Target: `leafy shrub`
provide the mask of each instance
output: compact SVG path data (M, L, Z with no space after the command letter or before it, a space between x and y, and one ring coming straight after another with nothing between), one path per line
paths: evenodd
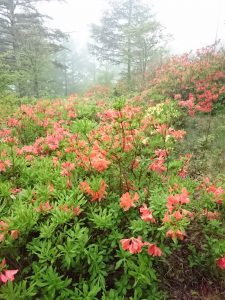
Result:
M22 299L164 299L168 296L162 287L163 277L160 270L168 268L168 259L183 246L188 250L190 268L200 268L220 280L224 277L223 270L223 256L225 252L224 235L224 201L225 191L221 182L213 182L206 178L202 184L188 177L188 169L191 156L177 157L174 150L186 133L182 130L177 130L172 127L180 118L181 114L175 102L168 101L151 109L145 101L140 102L137 98L127 101L122 98L116 100L111 108L108 104L101 104L98 110L95 101L81 109L81 101L75 97L67 101L59 100L55 102L44 101L31 105L21 105L18 116L7 117L0 131L1 142L0 147L0 185L1 209L0 234L1 245L0 256L5 263L1 265L0 276L1 282L5 271L16 271L14 283L12 277L6 278L7 283L1 285L1 299L10 299L14 295ZM197 237L191 233L196 228L198 228Z

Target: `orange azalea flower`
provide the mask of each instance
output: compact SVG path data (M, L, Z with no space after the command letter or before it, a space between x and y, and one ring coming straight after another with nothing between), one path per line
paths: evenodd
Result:
M175 130L171 128L169 130L169 134L173 136L174 138L178 140L178 139L182 139L186 133L184 130Z
M183 240L186 234L184 234L186 233L179 230L174 231L174 230L171 229L167 231L166 236L167 238L170 237L174 240L176 238L181 239L179 240Z
M216 211L214 212L209 211L206 209L203 214L204 215L205 215L208 220L215 220L219 219L220 215L220 213Z
M166 171L167 169L168 168L164 165L163 165L165 161L163 157L158 157L160 158L157 158L150 164L149 169L150 170L157 172L160 174Z
M177 221L182 219L183 217L183 215L179 212L181 211L175 211L173 214L173 215Z
M172 195L170 195L169 197L168 195L167 201L167 205L166 205L169 212L172 213L173 210L175 205L179 203L179 200L177 199L178 198Z
M19 235L19 231L17 230L11 230L11 236L14 240L18 239Z
M148 250L147 250L149 255L156 256L161 256L162 254L162 252L160 248L156 246L158 245L155 244L149 244L148 246Z
M73 207L73 212L74 216L77 216L81 213L80 206L76 207Z
M157 172L160 174L167 170L167 167L164 165L166 157L167 157L168 153L168 151L164 149L157 149L156 151L155 149L155 153L157 157L158 158L155 158L153 162L150 164L149 169Z
M168 212L168 210L165 214L163 220L162 218L163 223L170 222L171 222L171 218L169 217L171 217Z
M34 157L31 155L26 155L25 158L27 161L32 161Z
M189 193L186 188L182 188L182 193L180 195L180 199L179 200L181 204L189 203L190 201L189 197L188 199Z
M186 233L179 230L177 230L176 233L177 238L181 240L183 240L186 235Z
M68 161L67 162L63 162L62 164L62 168L61 175L64 176L69 176L67 177L71 176L71 171L75 170L75 165L72 163Z
M6 167L3 161L1 159L0 162L0 172L5 172L6 171Z
M178 174L182 179L183 177L183 179L187 177L188 173L188 169L185 167L184 167L180 170L179 170Z
M168 150L164 149L159 149L155 150L155 155L158 157L166 158L168 155Z
M7 281L13 281L14 279L14 275L19 271L17 270L2 270L0 274L0 282L5 283L7 283ZM6 261L7 260L3 259L0 265L0 269L2 269L6 267Z
M189 193L186 188L183 188L181 194L169 195L167 199L167 208L169 211L171 213L177 204L186 204L190 202L190 201L189 197L188 199Z
M122 209L123 207L124 211L128 211L130 208L131 207L135 207L135 206L134 202L138 200L139 198L139 196L136 192L132 198L129 193L130 192L127 192L121 196L120 201L120 205Z
M90 195L92 199L91 200L92 202L96 201L100 201L105 197L106 193L107 184L105 183L103 179L102 179L100 183L100 189L97 191L92 190L90 186L87 181L81 182L80 185L81 190Z
M142 250L143 245L144 247L144 243L142 241L141 237L135 238L131 237L133 238L128 239L124 239L120 240L120 242L122 246L122 247L125 251L129 251L132 254L140 253Z
M168 125L166 124L161 124L160 126L159 124L156 128L156 131L163 135L165 137L166 137L168 130Z
M87 194L91 194L92 192L92 191L87 181L84 181L80 183L80 187L82 191L86 192Z
M175 232L171 229L166 232L166 236L167 238L170 237L174 240L176 237L176 236Z
M70 212L70 209L67 204L65 204L59 207L62 211L66 212Z
M140 208L141 218L143 221L148 222L148 221L152 223L156 223L156 221L152 214L152 212L148 209L146 204L142 204L144 205Z
M225 195L225 190L221 187L216 187L215 185L211 185L205 190L209 193L213 193L214 197L215 197L215 201L219 204L221 204L223 200L223 196Z
M9 225L5 222L4 221L0 221L0 230L3 231L8 230Z
M54 207L50 205L49 202L50 201L48 201L44 203L40 203L39 208L35 209L40 212L45 212L49 211Z
M91 163L93 168L100 172L102 172L106 169L107 169L110 163L110 162L106 160L103 156L101 157L102 156L97 156L91 159Z
M12 133L12 130L10 129L6 129L4 130L0 130L0 138L4 138L8 136Z

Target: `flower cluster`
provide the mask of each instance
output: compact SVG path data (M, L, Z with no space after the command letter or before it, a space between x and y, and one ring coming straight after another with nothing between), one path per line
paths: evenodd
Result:
M148 247L147 252L149 255L154 256L160 256L162 255L162 251L161 250L157 245L153 243L143 242L141 237L136 238L132 237L133 238L119 240L124 250L129 252L132 254L134 254L141 253L144 246L146 246Z
M90 196L92 202L99 201L99 202L103 199L104 199L106 195L106 191L107 185L103 179L101 179L99 187L100 188L96 191L92 189L87 181L84 181L80 183L80 186L81 190Z
M155 171L156 172L160 174L166 171L167 169L166 165L165 164L166 158L168 154L167 150L163 150L159 149L155 151L156 157L153 161L149 166L149 170Z
M16 239L19 237L19 231L15 229L11 230L9 229L9 225L4 221L0 221L0 242L3 242L6 236L11 236L11 238L15 240Z
M156 221L154 217L153 216L152 211L148 208L146 204L142 204L144 205L140 208L141 218L143 221L152 223L156 223Z
M0 271L1 269L0 276L0 281L5 284L9 281L14 281L14 277L16 273L17 274L19 270L18 269L14 270L10 270L6 269L6 261L7 260L3 259L0 265Z
M132 197L129 192L127 192L121 196L120 201L120 207L123 208L124 211L128 211L131 207L136 207L135 202L137 202L139 198L139 196L136 192Z

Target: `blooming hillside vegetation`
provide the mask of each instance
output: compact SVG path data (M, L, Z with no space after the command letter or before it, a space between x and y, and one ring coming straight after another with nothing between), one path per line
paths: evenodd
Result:
M216 104L222 102L224 74L216 63L222 59L212 56L207 65L204 59L209 56L208 52L203 58L192 61L181 59L177 62L183 67L177 67L175 61L170 62L160 70L147 95L119 98L111 100L91 93L82 98L75 95L67 99L41 100L33 104L23 104L1 120L0 139L0 197L1 201L0 238L0 272L1 290L0 299L100 299L104 300L173 299L206 299L212 295L224 296L225 256L225 178L205 176L194 178L190 175L190 164L193 154L185 152L178 154L177 149L185 140L188 133L178 126L186 113L190 115L210 113ZM165 100L157 104L149 106L149 99L157 96Z

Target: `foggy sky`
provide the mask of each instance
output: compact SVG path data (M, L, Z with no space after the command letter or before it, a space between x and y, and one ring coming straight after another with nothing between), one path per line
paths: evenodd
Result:
M172 34L173 39L170 43L171 50L175 53L180 53L187 52L193 49L198 49L207 45L213 44L216 38L221 39L223 43L225 39L225 0L145 0L146 3L152 4L153 12L155 12L156 18L160 23L166 27L166 32ZM91 23L99 22L102 12L107 6L107 0L67 0L66 3L54 2L42 4L40 7L42 13L46 13L54 19L50 24L67 32L71 32L71 36L75 42L79 47L83 47L88 39L89 31L89 27Z

